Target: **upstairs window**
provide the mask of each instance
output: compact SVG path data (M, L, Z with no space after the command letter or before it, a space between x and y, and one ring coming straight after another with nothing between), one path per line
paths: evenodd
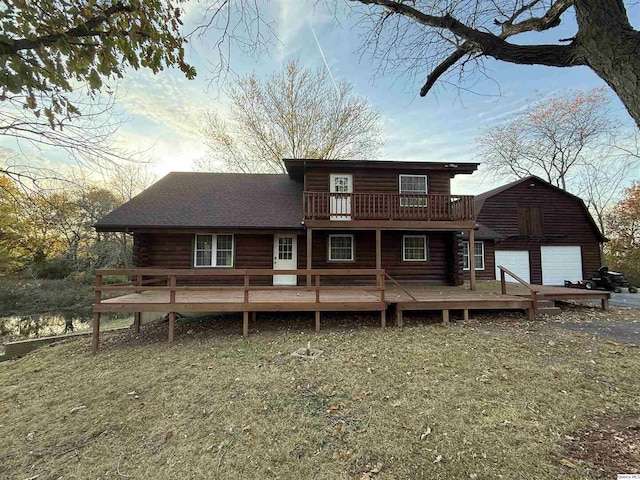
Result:
M543 231L543 211L541 207L529 207L519 206L519 231L521 235L542 235Z
M475 270L484 270L485 266L484 247L484 242L480 241L476 241L474 244L474 252ZM463 270L470 270L469 255L469 242L464 240L463 245Z
M194 267L232 267L234 254L234 236L231 234L197 234L195 241Z
M400 205L404 207L411 207L426 206L426 198L419 196L427 194L427 175L407 175L401 174L399 177L399 193L401 194Z

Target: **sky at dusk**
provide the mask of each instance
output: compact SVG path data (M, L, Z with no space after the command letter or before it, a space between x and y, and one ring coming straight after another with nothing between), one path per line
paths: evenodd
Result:
M514 65L492 61L486 62L492 79L479 79L472 93L442 87L422 98L417 94L428 72L422 72L418 78L399 75L376 76L375 63L358 52L361 42L356 22L346 11L329 12L322 1L315 5L299 0L269 1L263 9L266 20L271 22L278 39L268 52L256 57L234 48L231 52L231 65L234 72L242 75L254 72L261 77L269 75L291 60L298 59L302 66L325 68L322 53L333 76L353 83L356 91L381 111L385 144L380 158L393 160L465 162L480 161L475 141L484 128L510 119L522 111L533 101L565 89L586 90L605 85L592 71L585 67L567 69ZM200 128L207 109L225 109L226 102L217 82L212 79L216 57L213 45L216 33L212 32L200 38L194 38L187 48L188 61L196 67L198 74L195 80L189 81L177 70L168 70L155 75L145 71L130 72L119 82L116 107L126 121L115 136L115 144L130 150L143 151L145 157L156 161L155 170L160 177L171 171L189 171L193 160L207 155ZM476 176L455 179L453 193L478 193L494 186L495 181ZM202 20L203 3L191 3L186 6L185 30L190 31ZM549 43L572 36L576 27L566 22L562 27L546 33ZM612 93L612 111L632 129L633 123L621 104ZM539 34L528 34L514 38L520 43L535 42L544 37ZM633 25L640 23L637 8L630 12ZM55 153L50 153L49 162L65 161ZM14 148L5 142L0 147ZM316 31L319 47L312 34Z

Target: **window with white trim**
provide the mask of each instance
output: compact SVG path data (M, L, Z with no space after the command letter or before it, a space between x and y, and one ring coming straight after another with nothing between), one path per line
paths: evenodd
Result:
M428 240L426 235L403 235L403 261L407 262L416 261L428 261Z
M427 206L427 199L421 196L427 194L427 175L413 175L399 174L399 180L400 206L407 207Z
M196 234L195 239L194 267L233 267L234 249L234 234Z
M484 245L484 241L474 241L474 250L475 270L484 270L485 266ZM463 241L463 270L470 270L469 257L469 241Z
M335 234L333 235L329 235L328 244L328 261L355 261L354 236L346 234Z

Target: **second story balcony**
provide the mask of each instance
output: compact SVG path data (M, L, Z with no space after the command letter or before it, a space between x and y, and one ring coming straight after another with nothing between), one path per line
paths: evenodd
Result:
M337 193L305 191L303 212L305 223L309 226L324 226L328 223L349 222L372 226L378 225L382 228L392 227L399 222L416 222L420 227L429 228L431 223L442 228L473 228L475 218L474 205L474 197L469 195L417 194L362 193Z

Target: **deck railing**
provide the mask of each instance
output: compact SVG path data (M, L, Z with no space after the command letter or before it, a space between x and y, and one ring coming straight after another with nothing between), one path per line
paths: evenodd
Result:
M531 310L533 317L531 320L534 319L538 312L538 298L539 290L509 270L504 267L499 265L497 267L500 271L501 293L506 296L507 292L506 275L508 275L515 279L515 280L529 290L531 299L533 304L533 309Z
M160 304L163 311L169 311L169 340L173 341L175 312L202 311L203 306L214 311L242 311L244 315L243 320L243 335L248 335L248 313L259 311L316 311L316 330L320 329L320 312L337 310L379 310L381 314L381 323L384 328L386 322L385 283L385 269L325 269L293 270L253 269L183 269L133 268L131 269L101 269L95 271L95 285L93 350L97 352L99 341L100 316L101 312L142 312L151 306L141 297L139 302L134 301L102 303L104 293L122 292L128 294L147 292L168 292L167 301ZM312 291L316 294L304 305L294 306L288 309L281 303L275 302L255 301L250 294L261 291ZM218 299L198 304L176 297L179 292L242 292L242 302L222 302ZM293 285L251 285L252 279L269 277L290 275L315 279L303 286ZM350 291L368 291L377 293L377 297L360 301L344 302L335 299L323 300L320 292ZM322 280L328 277L354 277L358 280L376 279L374 284L347 285L323 284ZM103 278L107 276L127 276L132 280L124 283L106 284ZM199 285L189 284L188 280L197 279ZM238 284L234 285L227 282L234 279L238 280Z
M469 195L454 195L432 194L422 195L412 194L364 193L337 193L304 191L304 220L406 220L429 221L471 221L475 220L474 197Z

